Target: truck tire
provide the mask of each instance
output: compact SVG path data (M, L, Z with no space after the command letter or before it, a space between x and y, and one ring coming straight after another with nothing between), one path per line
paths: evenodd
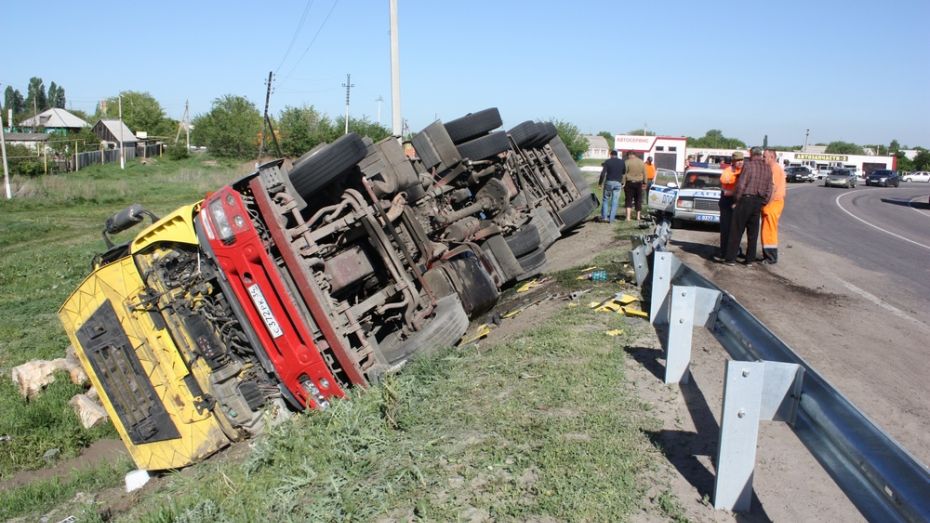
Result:
M562 231L567 231L576 227L585 221L594 209L599 208L599 202L596 196L592 193L588 193L572 203L558 212L559 216L563 223L562 227Z
M544 249L539 248L517 259L524 271L524 272L515 278L520 281L521 281L540 274L543 270L547 260Z
M304 199L309 199L321 188L331 182L363 160L367 154L367 147L361 138L355 133L349 133L329 144L320 148L314 153L297 163L291 170L288 175L297 193Z
M508 132L515 144L522 149L529 147L529 143L534 143L539 133L536 123L528 120L517 125Z
M516 257L518 258L536 249L540 246L541 241L539 232L536 226L532 223L528 223L515 231L510 235L504 238L508 246Z
M558 135L558 131L554 124L550 122L537 123L537 129L538 133L535 140L530 146L536 148L541 148L548 143Z
M490 158L506 151L510 149L510 143L505 132L499 131L460 144L456 147L463 158L467 158L473 161L478 161Z
M513 280L524 271L519 262L506 242L499 233L487 239L481 246L483 251L491 256L493 256L503 274L502 275L503 280L502 284Z
M475 113L470 113L460 118L445 123L445 127L450 137L456 145L486 134L502 125L500 114L497 108L489 108Z
M440 349L454 346L467 331L469 320L458 296L453 294L438 299L434 311L434 316L426 323L424 327L402 342L392 344L381 342L382 354L389 365L395 365L404 361L415 355L428 354Z

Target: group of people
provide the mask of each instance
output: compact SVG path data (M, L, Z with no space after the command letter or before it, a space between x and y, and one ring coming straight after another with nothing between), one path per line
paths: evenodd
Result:
M635 210L637 221L641 220L642 204L644 188L648 190L648 186L655 179L656 170L652 157L648 157L645 163L636 152L630 151L625 154L623 159L619 158L617 150L611 150L609 159L602 164L602 170L600 175L599 186L603 186L603 192L600 221L608 223L614 223L622 189L624 197L625 217L627 221L631 220L633 210Z
M717 260L732 265L742 254L741 245L744 232L747 237L747 246L744 263L749 266L756 261L761 226L762 263L773 264L778 263L778 223L783 209L786 192L786 180L784 171L778 163L775 150L752 147L748 161L740 151L733 153L731 164L721 174L722 195L719 202L720 214L720 250Z

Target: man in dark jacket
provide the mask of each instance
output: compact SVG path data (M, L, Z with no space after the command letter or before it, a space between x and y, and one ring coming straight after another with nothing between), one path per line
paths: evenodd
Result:
M746 265L750 265L755 261L756 257L762 207L770 200L774 189L771 167L762 157L762 149L758 147L753 147L750 152L750 159L744 165L736 186L733 197L734 201L733 210L727 248L725 255L725 262L731 265L735 262L744 231L747 235Z
M623 160L619 158L616 150L610 151L610 158L603 163L599 183L604 188L603 192L600 222L606 222L613 223L619 201L624 174L626 168Z

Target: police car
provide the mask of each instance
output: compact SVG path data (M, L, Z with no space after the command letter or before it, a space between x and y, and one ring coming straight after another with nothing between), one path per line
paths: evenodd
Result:
M675 182L668 182L664 186L656 184L651 187L648 198L648 204L651 212L661 217L669 218L676 224L687 222L720 223L719 202L722 190L720 180L722 170L718 168L706 167L692 167L685 171L681 183Z

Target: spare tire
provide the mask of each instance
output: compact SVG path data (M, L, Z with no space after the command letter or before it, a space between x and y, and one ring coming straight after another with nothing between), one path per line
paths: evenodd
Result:
M363 160L367 154L367 147L361 138L355 133L349 133L339 138L332 143L322 147L308 157L299 161L289 172L289 177L295 189L300 196L307 199L313 196L319 189L328 184Z
M547 261L545 250L541 247L517 259L524 271L524 272L517 276L517 280L521 281L540 274L543 270Z
M475 161L483 160L494 156L510 149L510 143L505 132L500 131L463 143L457 146L459 152L462 157Z
M458 144L486 134L492 130L501 126L502 122L500 114L497 108L490 108L475 113L471 113L460 118L445 123L445 127L447 132L454 143Z
M538 135L534 141L530 146L536 148L541 148L558 135L558 130L552 122L543 122L537 124Z

